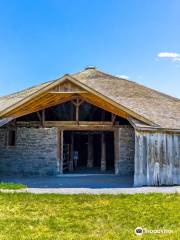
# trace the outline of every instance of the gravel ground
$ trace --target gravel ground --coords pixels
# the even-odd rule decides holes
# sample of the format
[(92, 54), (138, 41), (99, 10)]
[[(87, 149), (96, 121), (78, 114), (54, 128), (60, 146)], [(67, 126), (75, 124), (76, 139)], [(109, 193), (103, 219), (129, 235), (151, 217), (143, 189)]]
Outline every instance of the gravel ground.
[(169, 187), (150, 187), (130, 188), (105, 188), (100, 189), (80, 188), (28, 188), (24, 190), (0, 190), (2, 192), (28, 192), (36, 194), (45, 194), (45, 193), (49, 194), (53, 193), (58, 194), (134, 194), (145, 193), (143, 194), (150, 193), (166, 193), (171, 194), (176, 193), (180, 193), (180, 186), (173, 186)]
[(55, 177), (1, 177), (0, 181), (5, 182), (21, 183), (27, 185), (28, 188), (23, 190), (0, 190), (2, 192), (27, 192), (41, 194), (45, 193), (68, 194), (122, 194), (151, 193), (176, 193), (176, 192), (180, 193), (180, 186), (152, 187), (133, 187), (133, 177), (129, 176), (129, 177), (110, 175), (75, 175)]

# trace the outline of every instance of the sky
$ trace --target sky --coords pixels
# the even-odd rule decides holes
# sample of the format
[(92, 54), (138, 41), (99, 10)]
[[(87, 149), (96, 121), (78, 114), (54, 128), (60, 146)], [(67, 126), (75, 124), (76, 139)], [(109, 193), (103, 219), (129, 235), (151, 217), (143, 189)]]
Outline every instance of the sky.
[(77, 0), (0, 0), (0, 95), (5, 95), (52, 79), (56, 79), (67, 73), (71, 73), (82, 71), (86, 66), (91, 65), (95, 66), (100, 70), (116, 76), (120, 76), (174, 96), (180, 98), (180, 0), (174, 0)]

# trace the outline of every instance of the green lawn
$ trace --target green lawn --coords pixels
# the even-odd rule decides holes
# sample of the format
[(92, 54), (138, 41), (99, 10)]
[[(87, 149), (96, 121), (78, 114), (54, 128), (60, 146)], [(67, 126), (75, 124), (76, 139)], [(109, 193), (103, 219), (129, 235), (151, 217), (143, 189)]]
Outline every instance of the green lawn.
[[(60, 240), (76, 240), (87, 239), (91, 240), (96, 239), (109, 240), (114, 239), (118, 240), (135, 239), (171, 239), (175, 240), (180, 239), (180, 195), (176, 194), (167, 195), (163, 194), (149, 194), (145, 195), (141, 194), (131, 195), (57, 195), (49, 194), (38, 195), (27, 193), (0, 193), (0, 239), (17, 239), (21, 240), (25, 239)], [(168, 229), (173, 230), (173, 234), (145, 234), (141, 237), (134, 234), (134, 229), (139, 226), (149, 229)]]
[(15, 190), (22, 189), (26, 188), (26, 186), (22, 184), (12, 183), (0, 182), (0, 189), (4, 189)]

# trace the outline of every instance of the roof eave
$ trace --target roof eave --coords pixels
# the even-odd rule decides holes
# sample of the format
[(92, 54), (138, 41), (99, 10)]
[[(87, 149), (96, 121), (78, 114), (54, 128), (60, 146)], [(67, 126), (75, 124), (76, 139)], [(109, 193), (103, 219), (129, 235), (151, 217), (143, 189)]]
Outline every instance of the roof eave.
[(16, 108), (38, 96), (44, 93), (64, 81), (68, 80), (79, 86), (83, 88), (89, 92), (95, 95), (96, 95), (104, 100), (109, 102), (110, 103), (114, 106), (126, 112), (131, 116), (138, 119), (143, 122), (150, 125), (151, 126), (159, 126), (156, 124), (148, 119), (143, 117), (143, 116), (136, 113), (124, 106), (116, 102), (110, 98), (102, 94), (86, 85), (81, 82), (76, 78), (68, 74), (65, 74), (64, 76), (56, 80), (55, 80), (48, 85), (41, 89), (36, 92), (12, 105), (6, 109), (0, 112), (0, 118), (8, 117), (8, 113), (9, 113)]

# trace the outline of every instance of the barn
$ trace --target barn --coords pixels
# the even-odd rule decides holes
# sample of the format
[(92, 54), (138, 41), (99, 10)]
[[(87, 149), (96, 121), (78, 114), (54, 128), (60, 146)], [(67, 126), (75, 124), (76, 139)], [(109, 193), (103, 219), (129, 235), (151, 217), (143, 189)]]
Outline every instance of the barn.
[(108, 173), (125, 176), (134, 176), (134, 186), (143, 186), (176, 185), (180, 184), (180, 100), (128, 80), (111, 75), (98, 70), (91, 66), (76, 74), (67, 74), (58, 79), (41, 84), (7, 96), (0, 97), (0, 174), (5, 175), (53, 175), (91, 173), (91, 174)]

